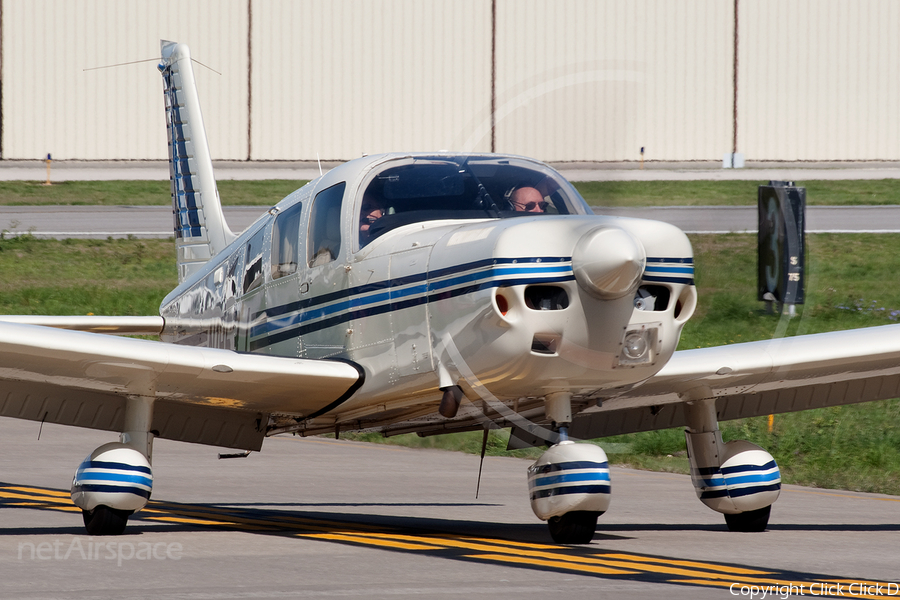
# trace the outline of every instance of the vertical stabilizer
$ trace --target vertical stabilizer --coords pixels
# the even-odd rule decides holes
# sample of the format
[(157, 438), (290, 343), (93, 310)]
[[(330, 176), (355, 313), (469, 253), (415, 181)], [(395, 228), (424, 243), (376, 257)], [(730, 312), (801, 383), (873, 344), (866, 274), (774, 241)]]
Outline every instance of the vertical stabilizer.
[(161, 41), (161, 62), (158, 67), (163, 75), (171, 188), (179, 281), (183, 281), (192, 273), (225, 248), (235, 237), (225, 222), (217, 189), (188, 47), (174, 42)]

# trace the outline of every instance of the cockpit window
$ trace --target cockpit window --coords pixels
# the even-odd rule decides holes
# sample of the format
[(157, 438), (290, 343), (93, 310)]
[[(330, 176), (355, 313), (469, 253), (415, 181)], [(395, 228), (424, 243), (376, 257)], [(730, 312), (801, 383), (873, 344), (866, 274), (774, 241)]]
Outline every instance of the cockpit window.
[(302, 204), (297, 203), (277, 215), (273, 223), (271, 258), (271, 276), (273, 280), (293, 274), (297, 271), (299, 260), (299, 235), (301, 218)]
[(575, 189), (555, 171), (535, 162), (508, 157), (484, 156), (406, 158), (388, 163), (371, 180), (365, 188), (360, 204), (359, 230), (361, 247), (388, 231), (407, 224), (430, 220), (504, 218), (544, 215), (593, 214)]
[(265, 230), (261, 229), (254, 234), (246, 245), (245, 266), (245, 270), (243, 280), (243, 291), (245, 294), (262, 284), (263, 280), (262, 262), (263, 256), (263, 244), (265, 236)]

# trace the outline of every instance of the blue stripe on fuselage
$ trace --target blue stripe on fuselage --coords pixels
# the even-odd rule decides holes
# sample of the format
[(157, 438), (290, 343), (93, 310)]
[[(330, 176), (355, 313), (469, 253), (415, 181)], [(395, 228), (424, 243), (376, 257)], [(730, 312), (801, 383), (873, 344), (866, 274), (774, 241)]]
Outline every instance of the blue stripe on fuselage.
[[(266, 309), (250, 316), (253, 321), (264, 315), (264, 321), (250, 329), (250, 350), (254, 351), (285, 340), (361, 318), (377, 315), (491, 288), (535, 284), (559, 283), (574, 280), (570, 257), (531, 257), (527, 258), (485, 259), (340, 290)], [(672, 270), (683, 271), (692, 275), (692, 267), (658, 267), (662, 272), (671, 273), (672, 277), (645, 277), (644, 280), (693, 284), (692, 278), (687, 281)], [(647, 260), (658, 263), (692, 264), (692, 259), (673, 259), (653, 258)]]
[(308, 299), (300, 300), (277, 307), (272, 307), (251, 316), (252, 320), (264, 312), (270, 318), (297, 311), (314, 306), (327, 304), (345, 298), (356, 296), (361, 296), (374, 291), (403, 287), (412, 284), (429, 280), (434, 281), (455, 274), (493, 266), (497, 264), (505, 264), (522, 263), (526, 264), (539, 263), (554, 263), (569, 262), (571, 258), (549, 257), (540, 257), (523, 259), (485, 259), (426, 272), (418, 273), (393, 279), (363, 285), (351, 288), (347, 288)]
[(253, 320), (265, 313), (266, 321), (252, 328), (250, 347), (251, 351), (310, 332), (344, 323), (354, 319), (381, 314), (489, 288), (538, 283), (553, 283), (574, 280), (569, 258), (553, 257), (535, 257), (523, 259), (487, 259), (342, 290), (268, 309), (252, 315)]
[(694, 270), (692, 258), (670, 258), (648, 257), (643, 280), (647, 282), (662, 283), (671, 283), (693, 285), (693, 280)]

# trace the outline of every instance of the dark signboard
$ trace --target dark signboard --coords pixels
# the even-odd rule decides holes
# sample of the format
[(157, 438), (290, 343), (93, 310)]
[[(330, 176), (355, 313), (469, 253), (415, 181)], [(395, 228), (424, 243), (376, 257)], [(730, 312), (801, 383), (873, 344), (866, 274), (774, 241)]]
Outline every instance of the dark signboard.
[(793, 186), (793, 182), (770, 181), (768, 185), (758, 187), (758, 300), (774, 301), (784, 304), (804, 304), (804, 249), (806, 188)]

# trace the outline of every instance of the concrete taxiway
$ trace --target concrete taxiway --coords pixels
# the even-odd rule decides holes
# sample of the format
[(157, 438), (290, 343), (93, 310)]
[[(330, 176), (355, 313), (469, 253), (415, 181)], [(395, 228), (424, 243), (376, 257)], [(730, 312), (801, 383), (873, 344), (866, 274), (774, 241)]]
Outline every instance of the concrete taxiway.
[(124, 537), (87, 537), (66, 492), (76, 465), (97, 445), (115, 438), (113, 434), (51, 426), (37, 423), (0, 418), (0, 597), (22, 599), (155, 598), (159, 599), (268, 598), (621, 598), (729, 598), (752, 586), (794, 586), (806, 596), (821, 596), (826, 590), (853, 598), (862, 581), (900, 596), (897, 539), (900, 528), (900, 497), (785, 486), (765, 534), (737, 534), (726, 531), (722, 517), (699, 504), (687, 476), (612, 468), (613, 502), (589, 546), (553, 546), (546, 528), (529, 511), (524, 459), (487, 457), (479, 499), (474, 499), (478, 456), (322, 439), (278, 438), (268, 439), (262, 452), (243, 459), (219, 460), (214, 448), (156, 440), (153, 460), (155, 481), (151, 505), (133, 517)]
[[(763, 182), (771, 180), (803, 181), (828, 179), (837, 180), (900, 179), (900, 165), (892, 162), (836, 163), (756, 163), (745, 169), (723, 169), (720, 163), (706, 162), (673, 163), (657, 162), (642, 168), (636, 163), (560, 163), (554, 165), (571, 181), (747, 180)], [(171, 207), (165, 206), (127, 206), (128, 198), (122, 198), (122, 206), (0, 206), (0, 231), (7, 235), (30, 233), (38, 237), (102, 239), (108, 237), (166, 238), (172, 235)], [(755, 206), (727, 207), (700, 207), (594, 208), (596, 214), (653, 219), (668, 222), (690, 233), (756, 232), (758, 211)], [(806, 231), (810, 233), (831, 232), (900, 232), (900, 206), (808, 206)], [(165, 180), (169, 178), (168, 164), (162, 161), (53, 161), (50, 180), (54, 182), (96, 180)], [(216, 161), (214, 165), (217, 179), (249, 180), (274, 179), (301, 181), (313, 179), (321, 173), (317, 164), (308, 162), (260, 162)], [(45, 161), (0, 161), (0, 181), (43, 180), (47, 177)], [(265, 207), (225, 207), (226, 219), (233, 231), (242, 231), (262, 213)], [(339, 163), (322, 164), (323, 172)]]
[[(28, 233), (41, 238), (104, 239), (108, 237), (167, 238), (173, 236), (171, 207), (162, 206), (0, 206), (0, 230), (7, 236)], [(757, 230), (758, 216), (756, 206), (748, 207), (678, 207), (616, 208), (594, 207), (595, 214), (652, 219), (670, 223), (689, 233), (751, 233)], [(900, 232), (900, 206), (814, 206), (806, 208), (806, 233), (812, 233), (893, 233)], [(265, 207), (224, 207), (226, 221), (234, 231), (242, 231), (264, 213)]]

